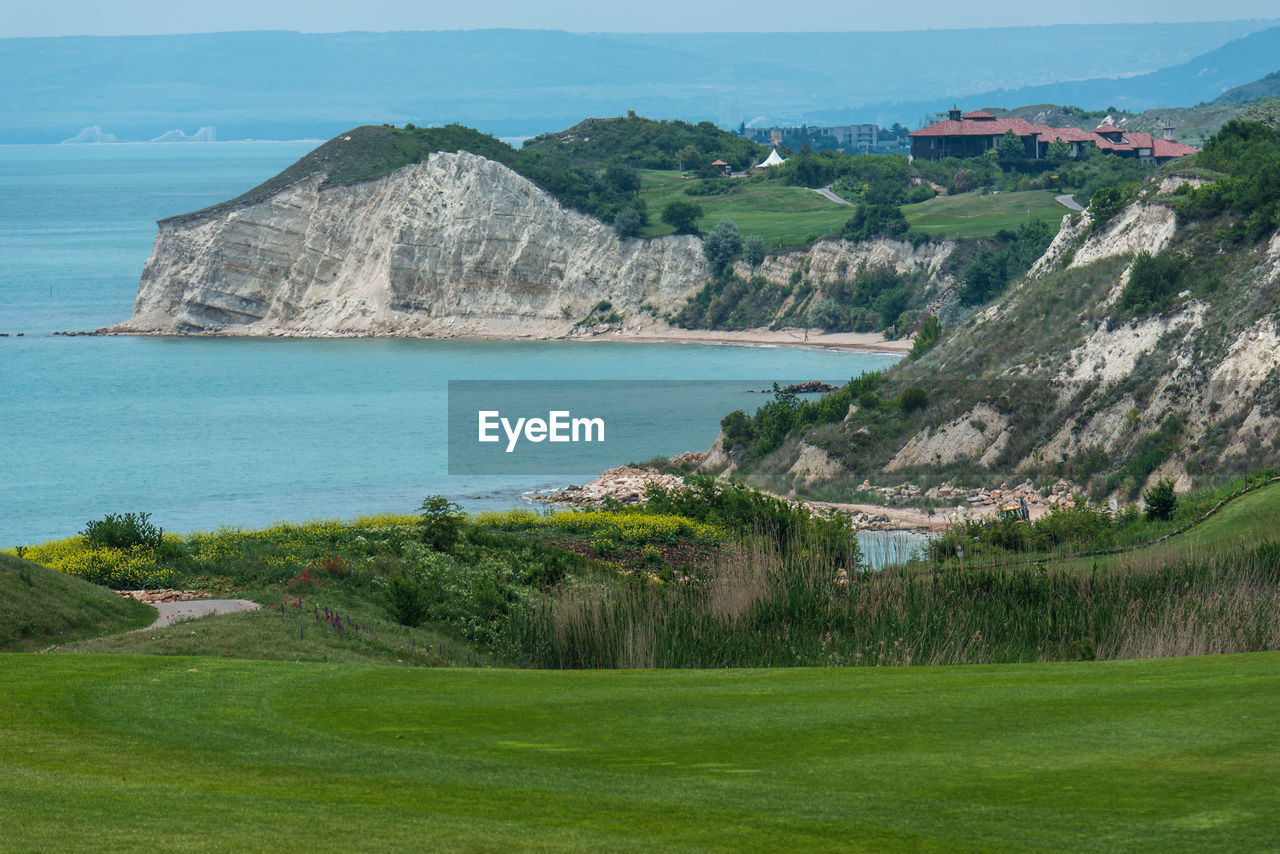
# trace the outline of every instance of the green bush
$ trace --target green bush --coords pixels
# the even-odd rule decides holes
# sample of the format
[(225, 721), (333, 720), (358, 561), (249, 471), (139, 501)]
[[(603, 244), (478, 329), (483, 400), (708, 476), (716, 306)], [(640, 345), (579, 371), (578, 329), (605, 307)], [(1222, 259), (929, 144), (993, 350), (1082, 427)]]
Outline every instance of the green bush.
[(453, 551), (458, 543), (465, 520), (461, 506), (441, 496), (428, 496), (420, 507), (421, 521), (419, 526), (422, 542), (435, 551), (448, 553)]
[(1101, 229), (1121, 210), (1129, 203), (1131, 195), (1131, 188), (1124, 186), (1107, 186), (1099, 189), (1092, 195), (1087, 209), (1092, 223), (1092, 230), (1096, 231)]
[(721, 219), (703, 240), (703, 253), (716, 276), (720, 276), (729, 268), (733, 261), (742, 252), (743, 244), (741, 236), (735, 224), (729, 219)]
[(1280, 225), (1280, 136), (1268, 125), (1260, 122), (1232, 119), (1205, 143), (1204, 149), (1197, 158), (1197, 165), (1224, 173), (1222, 177), (1179, 196), (1175, 208), (1182, 220), (1206, 218), (1229, 214), (1236, 219), (1224, 234), (1232, 239), (1258, 241), (1272, 234)]
[(914, 339), (912, 348), (908, 355), (910, 359), (917, 360), (935, 346), (941, 338), (942, 326), (938, 318), (933, 315), (924, 320), (919, 331)]
[(911, 413), (925, 408), (929, 402), (928, 392), (922, 387), (915, 384), (904, 388), (899, 397), (899, 407), (903, 413)]
[(130, 513), (121, 514), (109, 514), (102, 519), (88, 522), (80, 534), (90, 546), (125, 550), (139, 546), (155, 549), (161, 546), (163, 530), (149, 523), (150, 513)]
[(674, 228), (677, 234), (685, 234), (696, 235), (700, 233), (696, 222), (703, 214), (703, 209), (697, 204), (677, 199), (668, 203), (664, 208), (661, 214), (662, 221)]
[(879, 237), (901, 238), (909, 231), (909, 225), (898, 206), (894, 204), (866, 203), (857, 206), (853, 216), (845, 223), (841, 235), (847, 240), (854, 242), (864, 241)]
[(1174, 491), (1174, 482), (1167, 478), (1163, 478), (1144, 493), (1144, 498), (1147, 519), (1151, 521), (1166, 521), (1172, 518), (1177, 505), (1177, 497)]
[(1178, 292), (1185, 265), (1183, 258), (1175, 252), (1167, 251), (1153, 256), (1144, 251), (1139, 253), (1133, 263), (1128, 281), (1122, 291), (1117, 304), (1121, 310), (1137, 314), (1148, 313), (1166, 306), (1172, 296)]
[(426, 621), (428, 614), (428, 603), (426, 593), (421, 584), (415, 579), (405, 574), (388, 577), (383, 586), (383, 595), (388, 615), (394, 620), (403, 625), (413, 627), (419, 626)]

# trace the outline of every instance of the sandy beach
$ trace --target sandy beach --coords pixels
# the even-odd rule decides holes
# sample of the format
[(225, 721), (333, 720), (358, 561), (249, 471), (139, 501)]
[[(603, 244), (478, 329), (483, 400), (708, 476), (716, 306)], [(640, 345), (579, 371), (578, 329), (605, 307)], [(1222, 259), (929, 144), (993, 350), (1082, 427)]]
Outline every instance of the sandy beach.
[(745, 346), (778, 346), (849, 350), (904, 355), (910, 351), (913, 341), (910, 337), (897, 340), (889, 340), (879, 333), (822, 333), (796, 328), (770, 329), (766, 328), (738, 331), (704, 330), (688, 330), (672, 327), (660, 331), (612, 332), (583, 337), (579, 340), (606, 341), (721, 344)]

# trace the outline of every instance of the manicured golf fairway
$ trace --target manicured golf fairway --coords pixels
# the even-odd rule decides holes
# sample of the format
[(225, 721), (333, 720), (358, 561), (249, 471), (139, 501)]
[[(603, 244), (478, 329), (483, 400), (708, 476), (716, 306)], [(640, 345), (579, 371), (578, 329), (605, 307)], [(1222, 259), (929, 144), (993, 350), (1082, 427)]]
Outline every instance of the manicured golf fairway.
[(1002, 229), (1014, 229), (1034, 218), (1042, 219), (1057, 228), (1068, 209), (1056, 202), (1052, 191), (1037, 190), (984, 195), (969, 193), (952, 196), (943, 196), (921, 203), (903, 206), (902, 211), (912, 228), (931, 237), (960, 238), (991, 237)]
[(945, 668), (591, 672), (428, 670), (149, 656), (0, 655), (0, 849), (22, 851), (157, 850), (374, 850), (1043, 851), (1273, 851), (1280, 837), (1280, 652), (1249, 655), (1128, 662)]

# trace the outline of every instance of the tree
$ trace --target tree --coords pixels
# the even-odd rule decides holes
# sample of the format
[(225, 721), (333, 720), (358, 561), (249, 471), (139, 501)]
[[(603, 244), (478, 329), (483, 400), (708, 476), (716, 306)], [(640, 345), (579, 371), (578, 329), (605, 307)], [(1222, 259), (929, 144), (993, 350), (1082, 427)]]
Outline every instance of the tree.
[(630, 194), (638, 191), (641, 185), (639, 172), (635, 169), (622, 163), (613, 163), (605, 169), (604, 178), (607, 184), (616, 192), (622, 194)]
[(814, 327), (825, 330), (837, 330), (844, 326), (848, 313), (832, 298), (823, 298), (809, 311), (809, 324)]
[(1060, 164), (1070, 159), (1070, 146), (1060, 138), (1056, 138), (1047, 148), (1046, 153), (1046, 159), (1055, 164)]
[(842, 232), (845, 239), (856, 242), (867, 240), (880, 236), (899, 237), (907, 233), (909, 226), (899, 207), (891, 204), (861, 204), (855, 209), (854, 216), (847, 221)]
[(614, 229), (619, 238), (631, 238), (639, 235), (643, 227), (643, 221), (640, 213), (633, 205), (622, 209), (614, 216)]
[(934, 347), (942, 335), (942, 326), (937, 316), (930, 316), (924, 320), (914, 340), (909, 356), (913, 360), (918, 359)]
[(1025, 157), (1025, 146), (1020, 136), (1014, 130), (1010, 129), (1004, 133), (999, 144), (998, 152), (1000, 159), (1008, 161)]
[[(1248, 121), (1258, 122), (1268, 126), (1273, 131), (1280, 135), (1280, 97), (1272, 97), (1253, 103), (1246, 108), (1241, 117)], [(1276, 77), (1274, 73), (1267, 77)]]
[(423, 542), (433, 550), (441, 552), (452, 552), (458, 541), (465, 518), (460, 505), (449, 501), (443, 496), (428, 496), (421, 506), (420, 534)]
[(732, 262), (742, 251), (743, 241), (735, 224), (729, 219), (721, 219), (703, 241), (703, 251), (715, 275), (720, 276), (728, 269)]
[(675, 157), (679, 170), (694, 169), (698, 167), (698, 162), (703, 156), (697, 149), (691, 145), (686, 145), (680, 149), (675, 153)]
[(1172, 518), (1173, 513), (1177, 505), (1177, 497), (1174, 491), (1174, 482), (1167, 478), (1162, 478), (1143, 495), (1146, 506), (1146, 516), (1149, 521), (1166, 521)]
[(664, 208), (661, 215), (662, 221), (674, 228), (678, 234), (686, 234), (697, 235), (699, 232), (696, 221), (704, 214), (701, 207), (695, 203), (677, 199), (667, 204)]
[(762, 264), (765, 254), (765, 246), (763, 237), (758, 234), (753, 234), (746, 238), (743, 250), (743, 260), (753, 269), (758, 267)]
[(1096, 231), (1104, 227), (1108, 221), (1128, 203), (1128, 193), (1126, 188), (1115, 186), (1108, 186), (1101, 188), (1094, 193), (1088, 206), (1088, 212), (1092, 222), (1092, 229)]

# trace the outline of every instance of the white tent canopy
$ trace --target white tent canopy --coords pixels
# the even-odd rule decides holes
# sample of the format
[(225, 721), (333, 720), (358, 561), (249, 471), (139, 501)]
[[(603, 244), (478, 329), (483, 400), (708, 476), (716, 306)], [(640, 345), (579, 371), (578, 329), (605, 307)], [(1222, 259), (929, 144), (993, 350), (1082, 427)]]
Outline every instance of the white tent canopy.
[(781, 159), (775, 147), (770, 154), (765, 160), (758, 164), (752, 168), (767, 168), (782, 164), (786, 161), (782, 157)]

